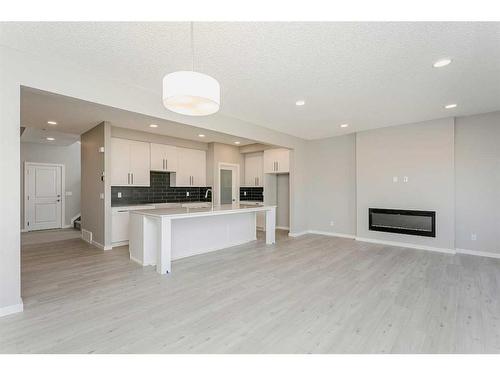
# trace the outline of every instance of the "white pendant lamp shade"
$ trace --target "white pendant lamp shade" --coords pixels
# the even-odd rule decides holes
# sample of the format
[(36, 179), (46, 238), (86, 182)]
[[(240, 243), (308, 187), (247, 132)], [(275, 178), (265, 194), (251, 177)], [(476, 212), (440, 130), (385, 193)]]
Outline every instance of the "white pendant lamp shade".
[(163, 79), (163, 102), (166, 108), (174, 112), (186, 115), (195, 116), (200, 116), (209, 115), (217, 112), (220, 107), (220, 86), (217, 80), (205, 74), (193, 71), (178, 71), (166, 75)]

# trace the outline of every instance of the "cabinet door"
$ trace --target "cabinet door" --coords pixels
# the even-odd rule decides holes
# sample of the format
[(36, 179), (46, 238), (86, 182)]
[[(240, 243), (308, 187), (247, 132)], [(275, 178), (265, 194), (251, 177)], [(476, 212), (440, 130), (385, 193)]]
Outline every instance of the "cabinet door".
[(177, 147), (168, 145), (163, 145), (164, 154), (165, 160), (165, 165), (166, 171), (172, 172), (176, 172), (178, 168), (178, 154)]
[(192, 160), (192, 186), (202, 187), (206, 185), (206, 152), (199, 150), (192, 150), (191, 156)]
[(277, 173), (276, 167), (277, 157), (277, 149), (272, 149), (268, 150), (264, 150), (264, 173)]
[(178, 148), (177, 153), (178, 151), (178, 164), (175, 181), (175, 186), (182, 187), (191, 186), (191, 182), (193, 166), (192, 167), (193, 162), (191, 154), (190, 149), (182, 148)]
[(150, 164), (151, 170), (156, 171), (166, 171), (164, 145), (157, 144), (151, 143), (150, 148)]
[(129, 232), (129, 214), (128, 209), (123, 209), (125, 210), (120, 210), (112, 214), (112, 242), (128, 241), (129, 237), (128, 238)]
[(132, 181), (131, 185), (138, 186), (150, 186), (150, 144), (148, 143), (136, 141), (130, 141), (130, 171), (132, 174)]
[(263, 181), (263, 157), (262, 153), (257, 154), (245, 154), (245, 178), (244, 180), (245, 186), (262, 186)]
[(278, 155), (277, 160), (278, 172), (282, 173), (286, 173), (289, 172), (289, 164), (290, 166), (289, 157), (289, 153), (290, 153), (288, 149), (280, 149)]
[(178, 163), (175, 182), (175, 186), (181, 187), (190, 186), (206, 186), (206, 152), (204, 151), (184, 148), (177, 148), (178, 158)]
[(128, 185), (130, 181), (129, 175), (130, 171), (130, 148), (129, 141), (124, 139), (116, 138), (111, 138), (111, 169), (110, 173), (111, 183), (112, 186), (119, 186)]

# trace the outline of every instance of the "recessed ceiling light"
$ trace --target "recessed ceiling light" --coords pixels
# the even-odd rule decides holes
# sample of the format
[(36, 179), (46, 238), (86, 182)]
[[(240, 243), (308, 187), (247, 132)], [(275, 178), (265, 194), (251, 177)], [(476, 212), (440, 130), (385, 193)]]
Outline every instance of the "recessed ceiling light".
[(203, 134), (198, 134), (198, 137), (202, 137), (202, 138), (206, 136)]
[(47, 137), (46, 140), (49, 141), (53, 141), (56, 139), (52, 137)]
[(301, 106), (305, 105), (305, 101), (303, 100), (299, 100), (295, 102), (296, 106)]
[(340, 127), (342, 128), (346, 128), (350, 125), (346, 123), (345, 124), (341, 124)]
[(149, 127), (153, 128), (157, 128), (159, 126), (156, 124), (150, 124)]
[(451, 109), (457, 107), (457, 104), (449, 104), (445, 106), (445, 109)]
[(234, 143), (238, 145), (242, 142), (239, 141), (235, 141)]
[(443, 58), (445, 59), (441, 59), (435, 62), (433, 65), (436, 68), (438, 68), (446, 66), (450, 64), (452, 60), (447, 58)]
[(47, 124), (52, 125), (57, 125), (57, 122), (55, 121), (47, 121)]

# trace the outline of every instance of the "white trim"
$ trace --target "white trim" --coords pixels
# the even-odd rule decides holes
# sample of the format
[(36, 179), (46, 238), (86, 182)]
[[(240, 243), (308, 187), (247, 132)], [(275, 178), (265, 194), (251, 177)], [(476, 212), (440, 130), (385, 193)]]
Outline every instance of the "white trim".
[[(29, 191), (28, 190), (28, 180), (27, 176), (28, 172), (28, 166), (53, 166), (61, 168), (61, 224), (60, 229), (65, 228), (65, 202), (66, 198), (65, 189), (65, 164), (53, 163), (42, 163), (25, 161), (24, 164), (24, 227), (26, 231), (30, 231), (27, 224), (28, 222), (28, 208), (27, 199)], [(57, 229), (55, 228), (49, 228), (52, 229)]]
[(127, 240), (123, 241), (115, 242), (112, 243), (112, 248), (117, 247), (128, 245), (129, 245), (129, 241)]
[(289, 230), (289, 227), (280, 226), (276, 226), (275, 229), (285, 230)]
[(111, 250), (113, 248), (110, 246), (105, 246), (100, 243), (96, 241), (92, 240), (92, 245), (99, 248), (99, 249), (107, 251), (107, 250)]
[(409, 243), (383, 240), (374, 239), (358, 237), (355, 237), (355, 240), (364, 242), (380, 244), (398, 247), (402, 247), (407, 248), (422, 250), (452, 254), (456, 254), (455, 249), (451, 249), (435, 247), (423, 245)]
[(355, 239), (355, 235), (347, 234), (343, 233), (331, 232), (325, 231), (309, 230), (308, 233), (312, 234), (323, 235), (328, 236), (345, 238), (350, 239)]
[(460, 254), (464, 254), (469, 255), (486, 257), (493, 258), (500, 258), (500, 253), (496, 253), (480, 251), (465, 249), (456, 248), (456, 253)]
[(29, 231), (25, 228), (22, 228), (21, 231), (21, 233), (24, 233)]
[(65, 225), (61, 228), (64, 229), (68, 229), (73, 227), (73, 225), (69, 224), (67, 225)]
[(305, 235), (309, 233), (308, 231), (303, 231), (299, 232), (289, 232), (288, 235), (290, 237), (297, 237)]
[(12, 314), (22, 312), (24, 308), (22, 300), (21, 301), (21, 302), (17, 304), (13, 305), (6, 306), (4, 307), (0, 307), (0, 317), (6, 316)]

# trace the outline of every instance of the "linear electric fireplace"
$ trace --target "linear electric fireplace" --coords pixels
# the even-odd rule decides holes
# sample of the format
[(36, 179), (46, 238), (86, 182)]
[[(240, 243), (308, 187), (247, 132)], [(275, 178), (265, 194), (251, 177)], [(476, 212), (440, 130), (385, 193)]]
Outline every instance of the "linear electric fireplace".
[(413, 235), (431, 237), (436, 237), (435, 218), (435, 211), (404, 210), (392, 209), (369, 208), (369, 230)]

